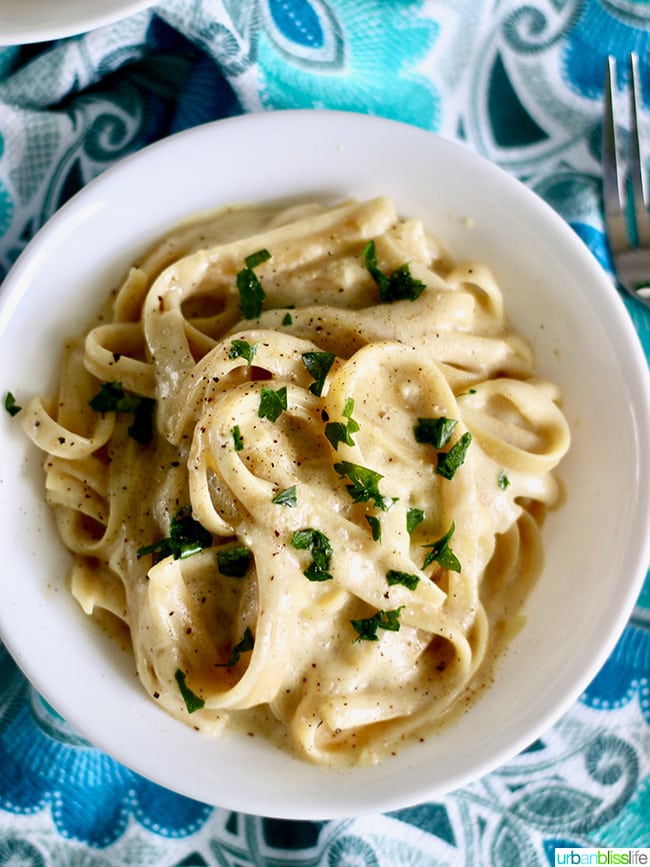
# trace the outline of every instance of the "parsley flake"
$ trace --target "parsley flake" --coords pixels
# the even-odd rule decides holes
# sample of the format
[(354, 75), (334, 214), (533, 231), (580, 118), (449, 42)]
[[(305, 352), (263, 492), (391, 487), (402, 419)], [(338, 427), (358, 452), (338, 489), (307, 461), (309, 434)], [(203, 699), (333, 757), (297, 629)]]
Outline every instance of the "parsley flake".
[(101, 384), (99, 392), (88, 402), (94, 411), (101, 413), (113, 411), (133, 414), (133, 421), (128, 430), (129, 436), (142, 445), (149, 443), (153, 437), (153, 418), (155, 403), (152, 399), (126, 393), (120, 382), (106, 382)]
[(321, 396), (327, 375), (333, 364), (336, 358), (335, 353), (316, 351), (311, 351), (302, 354), (302, 359), (305, 366), (315, 381), (309, 386), (309, 390), (316, 396)]
[(450, 438), (454, 429), (457, 424), (457, 420), (447, 418), (443, 416), (435, 418), (418, 418), (417, 424), (413, 428), (414, 435), (417, 442), (423, 444), (429, 444), (439, 449), (445, 446)]
[(414, 507), (413, 507), (408, 509), (406, 517), (406, 526), (409, 536), (414, 530), (424, 519), (424, 510)]
[(7, 392), (4, 402), (4, 408), (12, 417), (19, 413), (23, 407), (17, 404), (14, 396), (11, 392)]
[(386, 579), (389, 586), (402, 585), (411, 590), (415, 590), (420, 580), (419, 576), (412, 573), (408, 573), (390, 568), (386, 574)]
[(386, 497), (379, 492), (379, 483), (383, 476), (377, 472), (349, 461), (343, 461), (335, 464), (334, 468), (341, 477), (347, 476), (351, 482), (346, 488), (355, 502), (367, 502), (372, 500), (378, 509), (386, 512), (396, 502), (396, 498)]
[(455, 523), (452, 521), (450, 528), (447, 533), (435, 542), (421, 547), (432, 549), (427, 554), (424, 560), (422, 568), (426, 568), (435, 561), (444, 568), (450, 571), (461, 572), (461, 565), (458, 559), (449, 547), (449, 543), (455, 531)]
[(350, 446), (354, 446), (354, 442), (352, 438), (352, 434), (358, 432), (360, 428), (358, 423), (352, 418), (352, 414), (354, 407), (354, 399), (348, 398), (341, 414), (347, 419), (347, 423), (341, 422), (328, 422), (325, 427), (325, 435), (335, 450), (338, 450), (338, 444), (342, 442)]
[(229, 548), (217, 550), (217, 562), (220, 573), (229, 577), (242, 578), (248, 570), (252, 559), (252, 553), (248, 547), (244, 546), (237, 546)]
[(258, 348), (258, 343), (256, 342), (252, 344), (243, 339), (232, 339), (231, 346), (229, 353), (229, 358), (232, 359), (239, 357), (243, 357), (250, 366)]
[(380, 299), (383, 304), (401, 300), (416, 300), (422, 293), (426, 287), (424, 283), (411, 275), (408, 263), (402, 264), (388, 276), (382, 272), (378, 265), (375, 247), (375, 243), (372, 239), (363, 247), (362, 254), (364, 264), (379, 288)]
[(332, 576), (328, 570), (333, 551), (329, 539), (323, 532), (313, 528), (304, 528), (293, 532), (290, 544), (297, 550), (309, 550), (312, 555), (312, 561), (303, 573), (310, 581), (320, 581), (331, 580)]
[(237, 273), (236, 282), (240, 297), (239, 307), (245, 319), (253, 319), (260, 315), (266, 294), (258, 278), (253, 269), (258, 265), (270, 259), (271, 255), (268, 250), (263, 249), (246, 257), (245, 262), (246, 267)]
[(234, 425), (232, 432), (234, 448), (235, 451), (241, 451), (244, 447), (244, 442), (239, 425)]
[(276, 391), (266, 387), (261, 388), (260, 401), (257, 415), (261, 418), (267, 418), (272, 421), (276, 421), (283, 411), (287, 409), (287, 389), (285, 385)]
[(438, 452), (438, 462), (435, 471), (438, 474), (449, 480), (453, 479), (456, 472), (462, 465), (465, 459), (466, 453), (472, 440), (472, 436), (470, 432), (466, 431), (448, 452)]
[(138, 559), (149, 554), (157, 555), (160, 560), (172, 555), (174, 559), (184, 559), (198, 552), (203, 549), (212, 546), (212, 536), (199, 522), (191, 517), (191, 506), (184, 506), (176, 512), (170, 523), (170, 535), (150, 545), (142, 547), (137, 551)]
[(377, 633), (378, 629), (382, 629), (392, 631), (400, 631), (400, 626), (399, 617), (402, 610), (402, 606), (396, 609), (388, 611), (380, 610), (375, 614), (367, 618), (351, 620), (351, 623), (357, 633), (357, 638), (353, 640), (356, 643), (363, 640), (372, 641), (377, 641), (378, 637)]
[(232, 647), (231, 655), (228, 661), (224, 663), (217, 663), (217, 667), (226, 667), (230, 668), (235, 666), (239, 661), (241, 653), (253, 650), (254, 646), (254, 637), (250, 627), (246, 627), (243, 637), (237, 644)]
[(272, 498), (272, 503), (292, 508), (297, 506), (296, 484), (286, 489), (278, 491)]
[(510, 481), (508, 477), (503, 469), (501, 469), (498, 475), (497, 481), (498, 487), (502, 490), (506, 490), (510, 485)]
[(205, 700), (198, 696), (187, 686), (185, 673), (179, 668), (175, 673), (175, 678), (179, 687), (180, 692), (184, 700), (188, 713), (192, 713), (203, 708), (205, 704)]
[(382, 538), (382, 527), (380, 519), (378, 517), (370, 515), (366, 515), (365, 518), (371, 529), (373, 541), (380, 542)]

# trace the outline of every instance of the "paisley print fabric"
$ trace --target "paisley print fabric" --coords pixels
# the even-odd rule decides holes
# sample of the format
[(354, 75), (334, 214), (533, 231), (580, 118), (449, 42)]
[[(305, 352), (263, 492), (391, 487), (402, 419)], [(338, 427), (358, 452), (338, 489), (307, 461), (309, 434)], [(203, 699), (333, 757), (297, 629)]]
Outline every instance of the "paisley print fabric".
[[(461, 140), (528, 184), (563, 216), (606, 269), (611, 269), (604, 237), (599, 173), (603, 74), (606, 55), (639, 51), (644, 79), (644, 125), (650, 141), (650, 4), (642, 0), (271, 0), (167, 0), (128, 19), (90, 33), (44, 44), (0, 47), (0, 281), (37, 229), (77, 190), (122, 157), (162, 137), (203, 122), (245, 112), (304, 107), (352, 110), (390, 117)], [(35, 692), (0, 646), (0, 867), (151, 865), (158, 867), (232, 867), (302, 865), (332, 867), (427, 867), (431, 865), (550, 865), (558, 846), (634, 847), (650, 845), (650, 578), (613, 654), (573, 708), (537, 742), (497, 771), (439, 801), (390, 814), (328, 822), (286, 822), (216, 809), (173, 794), (124, 769), (81, 738)], [(628, 310), (650, 357), (650, 312), (626, 298)]]

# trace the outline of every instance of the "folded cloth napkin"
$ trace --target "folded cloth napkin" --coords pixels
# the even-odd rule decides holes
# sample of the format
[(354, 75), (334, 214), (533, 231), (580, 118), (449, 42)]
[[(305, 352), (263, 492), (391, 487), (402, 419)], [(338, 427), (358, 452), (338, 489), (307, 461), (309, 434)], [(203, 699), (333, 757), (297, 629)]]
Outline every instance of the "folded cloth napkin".
[[(225, 0), (168, 0), (116, 24), (52, 43), (0, 48), (0, 280), (38, 228), (82, 185), (124, 156), (174, 131), (243, 112), (305, 107), (357, 110), (397, 119), (464, 142), (528, 184), (568, 221), (605, 268), (610, 268), (602, 227), (599, 151), (604, 58), (638, 50), (649, 82), (650, 8), (645, 0), (527, 0)], [(555, 847), (633, 847), (650, 845), (650, 584), (647, 580), (632, 619), (607, 663), (569, 713), (527, 750), (488, 776), (438, 801), (384, 815), (329, 822), (291, 822), (233, 813), (181, 797), (138, 777), (84, 741), (31, 688), (6, 652), (0, 647), (0, 866), (83, 865), (310, 865), (384, 867), (440, 865), (553, 865)], [(646, 351), (650, 354), (650, 312), (625, 299)]]

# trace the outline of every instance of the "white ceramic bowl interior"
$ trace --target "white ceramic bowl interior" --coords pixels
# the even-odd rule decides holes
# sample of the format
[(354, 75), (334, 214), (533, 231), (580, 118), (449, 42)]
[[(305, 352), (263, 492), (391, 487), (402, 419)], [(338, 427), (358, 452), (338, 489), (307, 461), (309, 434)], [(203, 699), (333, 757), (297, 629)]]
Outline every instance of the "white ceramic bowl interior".
[(398, 123), (351, 114), (300, 111), (246, 116), (192, 129), (130, 157), (89, 185), (58, 212), (34, 240), (4, 283), (0, 297), (0, 390), (14, 392), (19, 402), (53, 387), (62, 337), (79, 331), (136, 256), (181, 217), (228, 203), (391, 196), (402, 214), (421, 217), (455, 257), (487, 261), (502, 286), (512, 321), (535, 346), (541, 374), (559, 383), (573, 436), (572, 449), (560, 468), (568, 499), (545, 525), (546, 568), (526, 606), (527, 622), (497, 669), (495, 682), (455, 724), (375, 768), (331, 772), (290, 758), (260, 740), (232, 734), (212, 740), (171, 719), (143, 694), (129, 659), (82, 614), (64, 586), (67, 562), (42, 499), (40, 456), (25, 439), (19, 423), (5, 412), (0, 423), (0, 542), (7, 564), (0, 575), (0, 636), (35, 687), (78, 730), (119, 761), (160, 784), (208, 803), (267, 816), (323, 819), (389, 810), (438, 797), (492, 770), (532, 742), (572, 704), (608, 656), (631, 611), (650, 559), (650, 403), (647, 364), (624, 306), (590, 253), (558, 216), (519, 183), (462, 146)]
[(0, 0), (0, 45), (17, 45), (54, 40), (86, 32), (130, 16), (152, 5), (154, 0)]

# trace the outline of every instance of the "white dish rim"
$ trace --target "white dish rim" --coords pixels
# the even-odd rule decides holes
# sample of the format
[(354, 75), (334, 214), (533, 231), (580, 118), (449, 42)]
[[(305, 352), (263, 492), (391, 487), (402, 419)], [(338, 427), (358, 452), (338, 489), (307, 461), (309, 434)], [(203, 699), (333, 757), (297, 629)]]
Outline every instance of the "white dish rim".
[[(278, 135), (278, 128), (300, 130), (315, 125), (335, 144), (332, 135), (373, 134), (390, 131), (412, 140), (426, 135), (429, 146), (446, 157), (474, 166), (478, 160), (483, 172), (516, 199), (530, 205), (532, 193), (505, 173), (459, 145), (396, 122), (345, 112), (298, 110), (269, 114), (247, 115), (215, 122), (172, 136), (122, 160), (78, 193), (41, 230), (13, 268), (0, 295), (0, 337), (26, 287), (38, 270), (40, 258), (73, 228), (76, 221), (95, 218), (93, 209), (102, 209), (101, 197), (120, 177), (135, 177), (140, 169), (155, 161), (167, 165), (180, 150), (198, 153), (203, 145), (230, 136), (234, 142), (257, 127), (257, 135)], [(513, 739), (494, 739), (489, 761), (475, 760), (471, 772), (466, 766), (448, 775), (444, 791), (435, 785), (415, 785), (407, 798), (393, 791), (375, 792), (364, 801), (355, 790), (356, 813), (383, 812), (438, 796), (466, 784), (501, 765), (538, 737), (573, 704), (606, 660), (627, 621), (645, 576), (640, 564), (650, 562), (650, 539), (644, 540), (634, 557), (635, 573), (612, 616), (606, 639), (582, 667), (571, 689), (553, 700), (528, 728)], [(577, 236), (571, 236), (561, 218), (538, 199), (535, 206), (543, 217), (550, 234), (563, 250), (577, 259), (583, 275), (593, 280), (593, 298), (606, 309), (610, 327), (628, 341), (628, 367), (632, 378), (628, 384), (638, 401), (631, 411), (641, 432), (650, 430), (650, 386), (642, 371), (643, 350), (622, 302), (609, 285), (608, 280)], [(54, 696), (31, 659), (24, 656), (19, 638), (0, 610), (0, 631), (8, 647), (36, 688), (84, 734), (105, 751), (115, 754), (107, 732), (94, 730), (70, 702), (70, 697)], [(180, 781), (162, 770), (144, 767), (137, 748), (122, 750), (114, 757), (137, 772), (193, 798), (247, 812), (260, 812), (257, 805), (248, 801), (243, 790), (215, 800), (209, 797), (211, 780)], [(326, 803), (319, 807), (319, 793), (305, 793), (302, 804), (296, 800), (289, 809), (286, 795), (266, 804), (264, 815), (286, 818), (323, 819), (350, 815), (351, 798), (339, 804), (331, 791)], [(650, 490), (650, 461), (639, 445), (639, 483), (645, 482)], [(644, 500), (635, 518), (639, 525), (650, 520), (650, 505)], [(340, 784), (345, 786), (351, 775), (338, 775)]]

